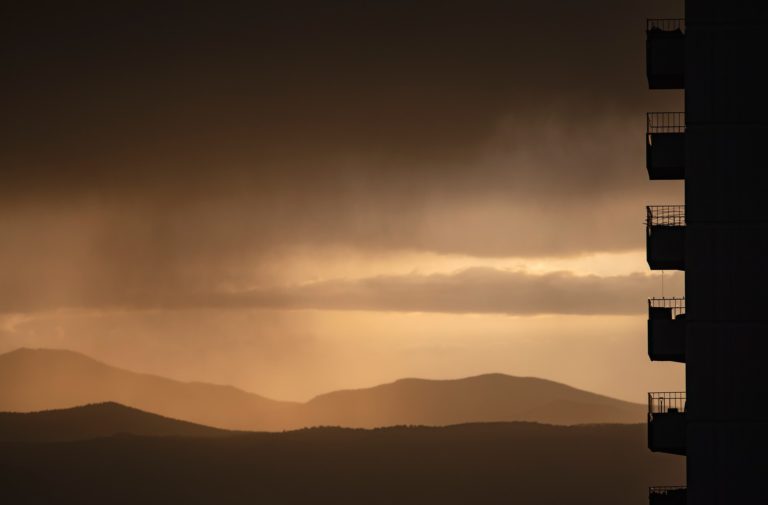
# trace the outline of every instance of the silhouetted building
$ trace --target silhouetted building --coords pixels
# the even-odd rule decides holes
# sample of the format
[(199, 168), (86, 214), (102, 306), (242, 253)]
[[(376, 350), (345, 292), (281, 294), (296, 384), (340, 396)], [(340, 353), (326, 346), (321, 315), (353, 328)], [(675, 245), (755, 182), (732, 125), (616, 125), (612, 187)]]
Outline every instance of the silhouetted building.
[(649, 299), (648, 348), (650, 359), (683, 362), (686, 367), (686, 393), (649, 393), (648, 440), (650, 450), (686, 455), (687, 488), (650, 488), (650, 503), (729, 504), (768, 504), (768, 295), (768, 120), (765, 40), (768, 36), (768, 3), (764, 0), (687, 0), (684, 19), (649, 19), (647, 29), (647, 76), (650, 89), (685, 89), (685, 112), (652, 113), (647, 116), (647, 169), (651, 180), (683, 179), (685, 186), (685, 206), (655, 206), (647, 208), (647, 258), (652, 270), (685, 270), (685, 299)]

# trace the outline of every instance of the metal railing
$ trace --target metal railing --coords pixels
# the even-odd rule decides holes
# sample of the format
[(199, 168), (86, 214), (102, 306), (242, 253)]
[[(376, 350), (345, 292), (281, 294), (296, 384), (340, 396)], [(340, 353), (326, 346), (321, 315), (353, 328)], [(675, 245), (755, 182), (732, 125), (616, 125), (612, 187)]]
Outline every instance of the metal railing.
[(686, 392), (653, 392), (648, 394), (648, 409), (649, 414), (682, 413), (684, 413), (686, 408)]
[(684, 133), (686, 127), (685, 116), (685, 112), (647, 112), (647, 134), (649, 135), (657, 133)]
[(685, 211), (685, 205), (656, 205), (646, 207), (647, 217), (646, 215), (646, 226), (686, 226)]
[(685, 313), (685, 297), (671, 297), (669, 298), (649, 298), (648, 301), (649, 309), (658, 308), (663, 308), (670, 309), (672, 314), (673, 319), (680, 315)]
[(664, 495), (681, 494), (687, 491), (687, 486), (655, 486), (653, 487), (649, 487), (649, 495), (653, 496)]
[(648, 32), (660, 31), (661, 32), (676, 32), (685, 33), (685, 18), (654, 18), (652, 19), (647, 19), (647, 23), (646, 28)]

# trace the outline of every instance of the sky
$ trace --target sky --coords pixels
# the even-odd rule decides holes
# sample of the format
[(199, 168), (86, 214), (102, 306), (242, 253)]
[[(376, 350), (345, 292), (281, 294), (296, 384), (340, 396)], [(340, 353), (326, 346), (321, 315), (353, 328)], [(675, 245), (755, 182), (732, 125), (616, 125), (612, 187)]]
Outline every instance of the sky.
[(678, 17), (683, 11), (663, 1), (581, 1), (277, 0), (256, 2), (44, 2), (3, 7), (0, 160), (0, 353), (21, 347), (69, 348), (121, 367), (180, 379), (230, 384), (276, 399), (301, 400), (335, 389), (364, 387), (405, 377), (450, 378), (493, 372), (540, 377), (642, 403), (648, 390), (680, 390), (684, 371), (678, 364), (649, 363), (646, 352), (646, 297), (682, 295), (682, 273), (650, 273), (644, 260), (644, 205), (683, 202), (680, 182), (648, 182), (644, 166), (644, 112), (682, 110), (682, 95), (675, 91), (648, 91), (644, 75), (645, 17)]

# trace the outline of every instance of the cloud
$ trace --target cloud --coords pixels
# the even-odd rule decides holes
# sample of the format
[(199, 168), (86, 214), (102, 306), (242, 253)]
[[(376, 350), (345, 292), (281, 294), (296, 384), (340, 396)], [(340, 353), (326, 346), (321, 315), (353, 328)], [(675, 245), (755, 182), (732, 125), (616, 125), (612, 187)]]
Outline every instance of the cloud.
[(655, 108), (675, 110), (680, 94), (648, 94), (642, 75), (642, 18), (651, 11), (665, 16), (664, 2), (591, 0), (582, 2), (503, 1), (275, 2), (220, 2), (166, 9), (144, 2), (81, 7), (76, 4), (19, 3), (6, 11), (5, 69), (14, 78), (3, 80), (3, 121), (0, 127), (0, 282), (6, 307), (119, 303), (146, 293), (169, 300), (235, 283), (265, 268), (262, 258), (277, 251), (341, 246), (378, 254), (418, 251), (491, 257), (575, 255), (591, 251), (622, 251), (643, 248), (643, 205), (649, 200), (676, 201), (681, 187), (647, 183), (643, 166), (643, 111)]
[[(492, 313), (514, 315), (564, 314), (594, 315), (599, 314), (621, 315), (644, 313), (647, 309), (643, 300), (659, 290), (659, 277), (640, 274), (604, 277), (594, 276), (577, 276), (567, 272), (533, 275), (522, 272), (506, 271), (489, 268), (472, 268), (451, 274), (385, 276), (354, 280), (334, 280), (284, 288), (269, 288), (225, 295), (215, 295), (199, 301), (221, 307), (254, 307), (415, 312), (474, 313)], [(681, 285), (681, 276), (673, 274), (667, 282), (671, 285)]]
[[(359, 279), (337, 279), (287, 286), (273, 286), (242, 290), (225, 290), (197, 289), (192, 286), (173, 286), (171, 290), (162, 289), (144, 290), (118, 289), (111, 293), (82, 291), (79, 297), (65, 296), (60, 299), (50, 298), (38, 305), (44, 298), (28, 297), (29, 305), (6, 299), (0, 310), (7, 312), (64, 308), (127, 309), (300, 309), (459, 313), (488, 313), (526, 316), (544, 314), (615, 315), (640, 314), (646, 310), (644, 299), (659, 291), (660, 279), (656, 276), (637, 274), (618, 276), (578, 276), (568, 272), (559, 272), (535, 275), (519, 271), (509, 271), (483, 267), (478, 267), (447, 274), (381, 276)], [(682, 287), (682, 275), (673, 274), (667, 278), (667, 286)]]
[[(437, 2), (421, 0), (387, 3), (334, 1), (319, 8), (315, 2), (224, 3), (213, 8), (187, 1), (184, 8), (166, 11), (137, 2), (125, 6), (117, 16), (108, 8), (15, 6), (5, 15), (13, 20), (5, 48), (15, 78), (5, 82), (6, 118), (0, 153), (4, 174), (0, 194), (4, 200), (68, 200), (89, 197), (170, 204), (219, 198), (269, 199), (272, 194), (304, 201), (314, 209), (354, 204), (376, 191), (382, 212), (392, 200), (416, 207), (435, 192), (460, 200), (469, 191), (482, 195), (495, 188), (516, 189), (509, 197), (536, 194), (542, 201), (631, 187), (630, 181), (642, 181), (643, 112), (654, 103), (642, 80), (642, 34), (637, 21), (654, 8), (646, 2), (619, 3), (602, 0), (552, 6), (538, 1)], [(656, 107), (670, 108), (681, 97), (673, 93), (654, 98)], [(498, 155), (492, 164), (486, 159), (489, 150)]]

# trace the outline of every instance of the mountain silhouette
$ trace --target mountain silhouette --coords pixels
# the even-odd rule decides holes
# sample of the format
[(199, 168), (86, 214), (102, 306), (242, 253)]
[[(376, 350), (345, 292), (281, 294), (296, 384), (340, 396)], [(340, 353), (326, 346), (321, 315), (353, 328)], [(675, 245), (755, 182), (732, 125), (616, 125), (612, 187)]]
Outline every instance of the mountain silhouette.
[(228, 386), (182, 382), (112, 367), (73, 351), (20, 349), (0, 356), (0, 411), (25, 412), (65, 408), (94, 403), (114, 402), (175, 419), (231, 430), (274, 431), (322, 425), (367, 428), (397, 425), (423, 425), (440, 426), (465, 423), (525, 421), (564, 425), (602, 423), (634, 423), (644, 421), (646, 406), (614, 399), (543, 379), (492, 374), (453, 380), (404, 379), (371, 388), (339, 391), (321, 395), (305, 403), (282, 402), (269, 399)]
[(526, 421), (565, 425), (596, 423), (634, 423), (644, 420), (645, 407), (580, 390), (558, 383), (542, 379), (513, 377), (501, 374), (489, 374), (463, 379), (447, 380), (403, 379), (393, 383), (365, 389), (334, 392), (316, 397), (305, 405), (308, 418), (316, 425), (340, 425), (354, 427), (370, 427), (402, 424), (436, 426), (477, 422), (512, 421)]
[(228, 436), (234, 433), (209, 427), (159, 416), (112, 402), (97, 404), (91, 404), (75, 408), (26, 413), (0, 412), (0, 442), (57, 442), (90, 439), (126, 434), (143, 436), (208, 437)]
[(232, 429), (279, 429), (282, 425), (280, 415), (291, 404), (267, 399), (232, 387), (198, 383), (186, 383), (152, 375), (136, 373), (106, 365), (84, 355), (72, 351), (19, 349), (0, 356), (0, 411), (24, 412), (65, 408), (94, 403), (115, 402), (164, 416), (210, 426)]

